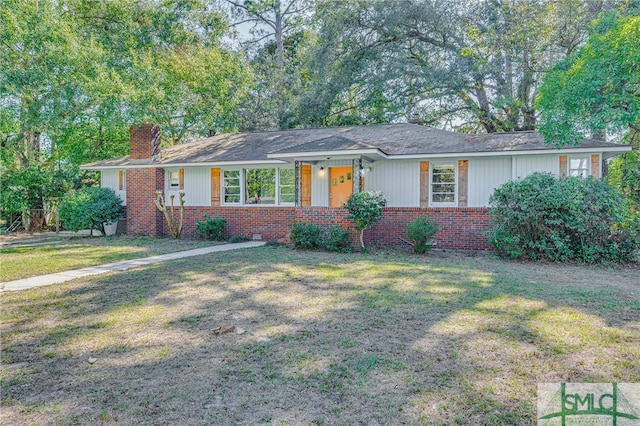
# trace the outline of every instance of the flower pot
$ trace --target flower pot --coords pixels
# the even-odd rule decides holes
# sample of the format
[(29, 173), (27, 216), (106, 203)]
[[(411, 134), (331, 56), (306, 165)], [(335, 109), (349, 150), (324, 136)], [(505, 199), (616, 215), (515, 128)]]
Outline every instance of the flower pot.
[(115, 235), (117, 229), (118, 221), (114, 221), (116, 222), (108, 223), (103, 223), (105, 234), (105, 236), (110, 236)]

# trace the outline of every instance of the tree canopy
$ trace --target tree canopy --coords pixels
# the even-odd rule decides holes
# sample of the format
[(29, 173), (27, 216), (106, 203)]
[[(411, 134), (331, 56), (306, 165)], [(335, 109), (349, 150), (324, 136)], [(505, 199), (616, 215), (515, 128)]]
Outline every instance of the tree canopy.
[(429, 125), (455, 127), (464, 131), (489, 132), (534, 129), (537, 123), (535, 100), (543, 73), (558, 60), (573, 52), (586, 37), (590, 21), (602, 10), (611, 6), (604, 2), (564, 1), (494, 1), (472, 2), (457, 0), (444, 2), (436, 0), (334, 2), (329, 0), (320, 2), (316, 10), (320, 34), (314, 64), (310, 68), (316, 72), (314, 90), (308, 93), (306, 110), (312, 112), (306, 121), (317, 124), (343, 122), (347, 123), (386, 121), (416, 115)]
[[(176, 144), (221, 132), (364, 124), (408, 120), (465, 132), (493, 132), (541, 129), (549, 141), (571, 144), (584, 135), (631, 131), (631, 139), (640, 129), (639, 15), (631, 2), (616, 0), (586, 1), (510, 0), (365, 0), (338, 2), (331, 0), (170, 0), (101, 2), (92, 0), (0, 0), (0, 164), (3, 184), (18, 188), (33, 176), (28, 198), (3, 197), (3, 207), (41, 208), (49, 194), (45, 187), (66, 188), (82, 185), (77, 174), (61, 187), (57, 183), (60, 169), (66, 174), (78, 164), (128, 154), (128, 127), (148, 120), (163, 127), (163, 144)], [(637, 176), (636, 171), (628, 168), (618, 176)], [(624, 179), (630, 192), (637, 193), (637, 186)], [(51, 185), (33, 177), (41, 171)], [(236, 28), (251, 24), (245, 34)], [(621, 164), (634, 164), (627, 156)]]
[(630, 129), (634, 132), (640, 132), (640, 15), (622, 16), (615, 13), (605, 15), (598, 21), (585, 45), (557, 64), (546, 74), (539, 101), (539, 106), (542, 110), (542, 123), (540, 130), (548, 140), (555, 141), (562, 144), (575, 144), (583, 137), (592, 135), (613, 134)]
[(144, 121), (152, 121), (162, 126), (167, 143), (174, 144), (215, 131), (234, 129), (234, 109), (244, 95), (248, 74), (238, 55), (224, 48), (220, 40), (226, 29), (224, 15), (199, 0), (175, 2), (141, 2), (130, 0), (115, 2), (97, 2), (86, 0), (0, 0), (0, 37), (2, 41), (0, 59), (0, 116), (3, 124), (0, 129), (5, 160), (12, 156), (24, 166), (41, 155), (41, 148), (52, 156), (76, 163), (126, 154), (128, 126)]

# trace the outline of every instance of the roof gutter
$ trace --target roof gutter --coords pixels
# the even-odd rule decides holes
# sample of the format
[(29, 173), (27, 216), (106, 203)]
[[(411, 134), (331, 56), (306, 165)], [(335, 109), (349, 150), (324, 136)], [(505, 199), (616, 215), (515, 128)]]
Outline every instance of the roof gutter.
[(275, 165), (284, 164), (289, 164), (285, 161), (279, 160), (253, 160), (249, 161), (204, 162), (174, 163), (139, 164), (109, 165), (81, 165), (79, 169), (86, 170), (132, 169), (157, 168), (188, 167), (218, 167), (242, 165), (260, 165), (271, 164)]
[(542, 150), (536, 150), (516, 151), (518, 150), (504, 151), (476, 152), (456, 152), (444, 153), (422, 154), (396, 154), (387, 156), (387, 159), (394, 160), (437, 158), (466, 157), (483, 157), (533, 155), (558, 154), (563, 153), (574, 153), (578, 154), (585, 153), (596, 153), (600, 152), (617, 154), (631, 151), (632, 147), (628, 145), (617, 147), (581, 148), (546, 149)]

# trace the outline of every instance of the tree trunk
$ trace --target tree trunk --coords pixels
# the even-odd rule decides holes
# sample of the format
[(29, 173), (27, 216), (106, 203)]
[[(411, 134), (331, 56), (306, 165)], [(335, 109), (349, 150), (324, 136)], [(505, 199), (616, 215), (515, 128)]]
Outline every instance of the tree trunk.
[(21, 168), (27, 168), (31, 163), (39, 160), (40, 156), (40, 133), (32, 130), (26, 130), (23, 134), (23, 149), (20, 153), (19, 159)]
[(29, 213), (30, 218), (28, 230), (30, 233), (42, 231), (45, 225), (45, 215), (43, 209), (31, 209)]
[(277, 50), (277, 54), (278, 62), (281, 67), (284, 66), (284, 52), (283, 29), (283, 16), (281, 15), (279, 9), (275, 13), (275, 35)]

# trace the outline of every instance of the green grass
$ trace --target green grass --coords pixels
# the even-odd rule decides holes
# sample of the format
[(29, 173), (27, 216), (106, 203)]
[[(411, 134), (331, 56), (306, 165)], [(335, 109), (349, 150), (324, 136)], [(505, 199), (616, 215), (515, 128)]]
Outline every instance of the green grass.
[(113, 237), (75, 238), (61, 242), (44, 245), (10, 248), (2, 249), (2, 263), (0, 269), (0, 281), (10, 281), (40, 275), (75, 269), (107, 263), (191, 249), (212, 244), (208, 242), (138, 237), (117, 236)]
[[(3, 312), (0, 324), (2, 343), (2, 423), (20, 424), (321, 424), (536, 425), (536, 387), (539, 382), (640, 382), (640, 277), (637, 266), (613, 268), (507, 262), (487, 257), (429, 255), (301, 253), (284, 248), (266, 247), (201, 256), (29, 291), (3, 294)], [(213, 330), (234, 325), (245, 333), (216, 334)]]

